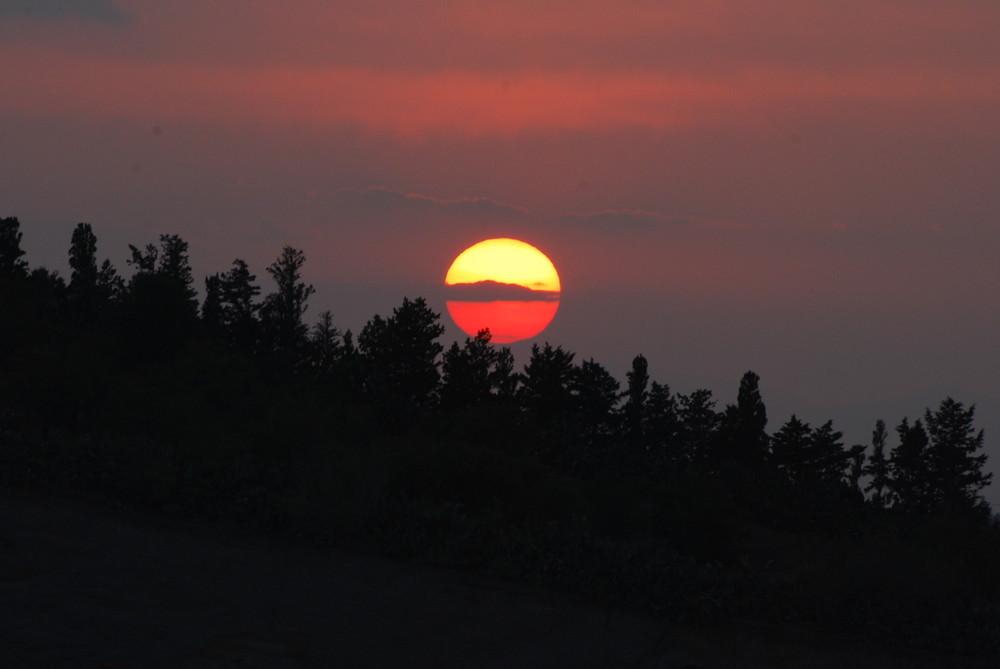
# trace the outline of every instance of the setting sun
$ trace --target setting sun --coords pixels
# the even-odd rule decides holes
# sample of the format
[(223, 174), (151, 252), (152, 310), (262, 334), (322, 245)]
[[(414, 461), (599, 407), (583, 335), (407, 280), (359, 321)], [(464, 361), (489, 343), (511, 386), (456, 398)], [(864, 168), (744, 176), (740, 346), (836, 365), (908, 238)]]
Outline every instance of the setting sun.
[(473, 337), (480, 329), (489, 328), (494, 343), (510, 343), (535, 336), (545, 329), (555, 315), (558, 308), (561, 285), (557, 271), (547, 256), (532, 245), (511, 238), (499, 238), (482, 241), (467, 249), (454, 260), (445, 278), (451, 297), (446, 303), (449, 313), (458, 327)]
[(560, 289), (559, 277), (554, 266), (547, 256), (531, 245), (518, 240), (507, 238), (498, 238), (482, 241), (467, 249), (457, 257), (449, 269), (445, 281), (446, 285), (470, 284), (482, 281), (492, 281), (500, 283), (518, 285), (535, 290), (549, 291), (558, 293)]

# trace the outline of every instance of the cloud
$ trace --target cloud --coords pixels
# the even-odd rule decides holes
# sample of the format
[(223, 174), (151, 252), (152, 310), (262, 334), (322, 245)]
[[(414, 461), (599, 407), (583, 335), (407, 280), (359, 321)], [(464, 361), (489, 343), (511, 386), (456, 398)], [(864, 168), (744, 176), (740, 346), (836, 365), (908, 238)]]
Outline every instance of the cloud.
[(667, 215), (652, 211), (628, 209), (608, 209), (594, 212), (570, 212), (554, 217), (550, 222), (556, 225), (569, 227), (575, 230), (588, 230), (596, 232), (649, 232), (661, 229), (666, 226), (682, 226), (691, 225), (715, 228), (747, 228), (747, 224), (721, 219), (708, 219)]
[(558, 292), (533, 289), (522, 285), (497, 282), (490, 279), (473, 283), (461, 283), (449, 285), (446, 289), (447, 300), (460, 301), (486, 302), (497, 301), (551, 301), (560, 299)]
[(130, 18), (129, 14), (117, 6), (115, 0), (0, 0), (0, 17), (22, 17), (38, 19), (75, 18), (95, 20), (114, 24), (127, 22)]
[(374, 186), (363, 190), (349, 189), (339, 189), (334, 196), (335, 203), (341, 207), (370, 214), (391, 212), (432, 213), (444, 214), (451, 217), (470, 218), (481, 220), (504, 219), (519, 219), (525, 217), (527, 212), (524, 208), (500, 202), (488, 197), (479, 197), (448, 199), (413, 193), (408, 193), (381, 186)]
[[(134, 44), (146, 58), (163, 59), (174, 57), (219, 65), (356, 67), (395, 72), (440, 71), (459, 66), (476, 71), (497, 73), (516, 81), (518, 72), (532, 69), (622, 72), (652, 69), (677, 73), (722, 73), (783, 63), (829, 72), (902, 62), (935, 63), (947, 67), (980, 68), (995, 59), (995, 36), (1000, 7), (984, 0), (948, 3), (931, 0), (881, 0), (877, 3), (831, 3), (818, 0), (773, 0), (768, 3), (636, 0), (610, 8), (605, 0), (507, 0), (502, 3), (461, 0), (444, 3), (406, 3), (395, 0), (298, 0), (289, 7), (264, 0), (240, 0), (237, 20), (217, 2), (165, 2), (161, 0), (129, 0), (128, 8), (143, 19)], [(47, 0), (60, 7), (111, 3)], [(32, 0), (3, 1), (22, 10)]]
[(414, 72), (355, 66), (298, 67), (277, 65), (221, 65), (175, 54), (161, 59), (147, 58), (138, 45), (140, 26), (105, 40), (93, 35), (68, 35), (63, 42), (17, 28), (18, 36), (0, 43), (0, 77), (5, 83), (4, 106), (21, 114), (62, 116), (70, 99), (75, 114), (99, 118), (158, 118), (165, 122), (196, 121), (246, 127), (294, 122), (331, 128), (347, 125), (415, 140), (444, 137), (516, 136), (527, 132), (608, 132), (639, 127), (669, 133), (683, 128), (742, 127), (759, 123), (791, 122), (803, 117), (832, 121), (880, 109), (871, 118), (892, 127), (903, 110), (909, 117), (922, 109), (938, 110), (938, 121), (967, 107), (992, 116), (1000, 104), (995, 82), (1000, 74), (1000, 63), (989, 63), (984, 71), (933, 66), (913, 68), (892, 65), (833, 72), (791, 64), (749, 65), (710, 75), (638, 69), (619, 72), (533, 68), (507, 73), (477, 71), (456, 67)]

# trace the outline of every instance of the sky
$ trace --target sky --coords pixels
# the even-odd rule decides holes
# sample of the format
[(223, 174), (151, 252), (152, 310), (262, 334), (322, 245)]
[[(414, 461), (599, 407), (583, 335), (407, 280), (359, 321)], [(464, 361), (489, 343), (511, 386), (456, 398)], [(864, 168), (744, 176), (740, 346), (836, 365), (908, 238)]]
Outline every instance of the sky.
[[(406, 297), (425, 296), (446, 324), (445, 344), (465, 337), (446, 316), (444, 274), (460, 251), (489, 236), (522, 238), (548, 254), (560, 272), (563, 296), (555, 320), (540, 337), (624, 375), (636, 353), (647, 356), (652, 377), (680, 392), (710, 387), (723, 403), (733, 401), (743, 371), (757, 371), (774, 430), (794, 412), (815, 425), (831, 417), (850, 442), (866, 442), (877, 417), (893, 425), (950, 395), (976, 407), (993, 460), (1000, 461), (1000, 279), (995, 260), (1000, 241), (1000, 4), (989, 0), (700, 1), (596, 0), (319, 1), (0, 0), (0, 215), (20, 217), (29, 262), (68, 274), (67, 249), (76, 222), (93, 224), (100, 250), (126, 274), (127, 244), (144, 245), (169, 232), (187, 239), (198, 280), (243, 257), (269, 290), (265, 269), (286, 243), (306, 251), (305, 277), (317, 287), (308, 316), (330, 309), (337, 327), (358, 332), (373, 314), (386, 315)], [(519, 365), (528, 361), (530, 341), (512, 346)]]

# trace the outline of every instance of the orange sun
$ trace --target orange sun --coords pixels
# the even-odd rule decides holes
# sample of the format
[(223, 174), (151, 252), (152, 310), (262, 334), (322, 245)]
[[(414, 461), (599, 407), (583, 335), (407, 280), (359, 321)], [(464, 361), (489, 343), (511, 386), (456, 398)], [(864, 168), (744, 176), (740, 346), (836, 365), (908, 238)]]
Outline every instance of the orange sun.
[(558, 274), (552, 262), (538, 249), (524, 242), (508, 238), (487, 239), (468, 248), (456, 258), (449, 269), (445, 279), (450, 298), (446, 303), (449, 313), (457, 326), (472, 337), (480, 330), (488, 327), (494, 343), (509, 343), (534, 337), (545, 329), (554, 317), (558, 308), (561, 286)]

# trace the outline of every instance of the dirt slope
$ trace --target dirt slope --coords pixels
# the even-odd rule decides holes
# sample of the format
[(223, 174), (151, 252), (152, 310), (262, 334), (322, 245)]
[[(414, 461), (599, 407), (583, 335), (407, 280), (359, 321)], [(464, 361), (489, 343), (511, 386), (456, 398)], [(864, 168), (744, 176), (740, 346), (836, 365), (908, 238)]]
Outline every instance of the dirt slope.
[(973, 662), (868, 645), (840, 638), (747, 623), (704, 629), (676, 626), (577, 602), (570, 597), (477, 576), (334, 551), (275, 544), (221, 528), (175, 522), (100, 504), (0, 490), (0, 667), (381, 667), (404, 666), (463, 667), (603, 667), (630, 666), (679, 668), (905, 668), (983, 666)]

